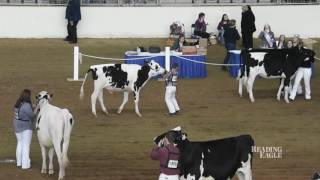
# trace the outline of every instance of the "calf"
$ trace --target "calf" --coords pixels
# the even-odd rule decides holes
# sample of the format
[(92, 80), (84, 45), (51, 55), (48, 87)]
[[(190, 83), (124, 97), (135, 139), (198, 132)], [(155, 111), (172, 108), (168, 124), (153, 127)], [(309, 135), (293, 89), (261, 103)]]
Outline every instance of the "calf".
[(277, 99), (280, 100), (281, 91), (284, 85), (285, 93), (285, 100), (288, 104), (289, 102), (288, 96), (289, 92), (289, 87), (290, 81), (298, 68), (302, 65), (303, 62), (308, 60), (316, 54), (313, 51), (308, 49), (295, 47), (291, 49), (258, 49), (242, 50), (241, 55), (242, 65), (239, 74), (239, 94), (242, 98), (242, 89), (243, 85), (245, 85), (249, 94), (251, 102), (254, 102), (254, 98), (252, 90), (255, 79), (258, 75), (261, 77), (270, 79), (271, 78), (281, 78), (281, 84), (278, 90)]
[(46, 154), (46, 148), (49, 148), (49, 169), (48, 173), (53, 175), (54, 171), (53, 166), (53, 162), (54, 150), (57, 156), (60, 169), (59, 170), (59, 180), (63, 179), (65, 175), (65, 169), (68, 163), (68, 159), (67, 154), (72, 128), (74, 124), (74, 119), (70, 112), (66, 109), (61, 109), (48, 103), (52, 96), (53, 95), (49, 95), (47, 91), (42, 91), (36, 96), (37, 104), (37, 109), (41, 109), (40, 110), (37, 116), (36, 129), (39, 142), (41, 148), (42, 158), (42, 166), (41, 173), (47, 173)]
[[(182, 132), (180, 126), (170, 131), (174, 131), (176, 135), (176, 140), (175, 142), (180, 151), (179, 168), (180, 166), (181, 177), (190, 180), (201, 180), (205, 179), (224, 180), (229, 180), (236, 174), (240, 180), (252, 180), (252, 174), (251, 170), (252, 164), (252, 146), (254, 146), (254, 141), (250, 135), (245, 135), (234, 137), (216, 140), (200, 142), (192, 142), (188, 140), (186, 134)], [(153, 140), (158, 146), (162, 146), (164, 137), (166, 133), (164, 133)]]
[(80, 90), (80, 98), (82, 98), (84, 93), (83, 89), (86, 78), (88, 73), (92, 72), (94, 83), (94, 90), (91, 96), (92, 112), (96, 117), (96, 101), (98, 97), (102, 110), (107, 114), (109, 114), (103, 102), (103, 90), (104, 88), (110, 91), (117, 91), (124, 92), (124, 96), (123, 101), (119, 108), (117, 112), (120, 114), (128, 100), (128, 93), (133, 92), (134, 99), (135, 105), (135, 111), (137, 115), (141, 117), (141, 114), (138, 107), (140, 90), (141, 90), (150, 78), (164, 73), (166, 71), (156, 62), (152, 60), (143, 66), (132, 64), (107, 64), (95, 65), (91, 66), (86, 74)]

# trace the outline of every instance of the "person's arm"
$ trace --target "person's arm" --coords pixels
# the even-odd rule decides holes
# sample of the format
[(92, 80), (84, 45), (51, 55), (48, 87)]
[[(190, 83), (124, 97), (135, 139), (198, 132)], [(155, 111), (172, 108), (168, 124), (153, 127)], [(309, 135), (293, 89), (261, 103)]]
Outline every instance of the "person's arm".
[(151, 159), (156, 160), (160, 160), (161, 156), (162, 157), (164, 153), (164, 148), (162, 147), (154, 147), (152, 150), (150, 155)]
[(221, 20), (217, 27), (218, 30), (221, 30), (222, 28), (222, 22)]

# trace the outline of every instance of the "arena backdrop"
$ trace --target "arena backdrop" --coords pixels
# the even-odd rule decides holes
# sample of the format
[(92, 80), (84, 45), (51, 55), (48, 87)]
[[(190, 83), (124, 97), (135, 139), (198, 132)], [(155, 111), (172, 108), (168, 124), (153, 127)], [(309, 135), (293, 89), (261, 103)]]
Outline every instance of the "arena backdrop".
[[(52, 103), (60, 107), (68, 107), (75, 117), (75, 125), (71, 137), (69, 151), (70, 165), (66, 170), (66, 180), (150, 180), (157, 179), (159, 172), (159, 163), (151, 160), (149, 154), (153, 145), (152, 141), (153, 137), (180, 124), (188, 134), (189, 139), (194, 141), (216, 139), (245, 134), (252, 134), (257, 147), (275, 147), (281, 150), (281, 157), (261, 158), (259, 153), (254, 153), (253, 166), (253, 179), (258, 180), (301, 180), (310, 179), (314, 172), (320, 169), (319, 144), (320, 94), (319, 61), (315, 62), (316, 68), (315, 75), (312, 79), (312, 100), (307, 102), (301, 95), (293, 102), (287, 105), (284, 101), (278, 102), (276, 96), (279, 80), (258, 79), (255, 85), (254, 93), (256, 98), (256, 103), (250, 103), (247, 94), (243, 99), (237, 95), (238, 81), (218, 67), (207, 66), (208, 77), (203, 79), (179, 80), (177, 97), (182, 109), (181, 115), (170, 118), (166, 115), (167, 111), (164, 101), (164, 82), (151, 80), (141, 92), (140, 107), (143, 118), (136, 117), (131, 95), (122, 115), (117, 115), (116, 111), (122, 100), (123, 95), (119, 93), (109, 94), (106, 90), (104, 98), (111, 115), (105, 116), (98, 107), (98, 118), (94, 118), (91, 113), (90, 100), (93, 84), (93, 80), (87, 80), (85, 87), (85, 97), (83, 101), (79, 101), (79, 93), (81, 82), (67, 82), (67, 78), (72, 77), (73, 59), (73, 46), (65, 43), (60, 39), (0, 39), (0, 159), (15, 159), (15, 153), (16, 139), (12, 129), (13, 106), (22, 88), (30, 88), (33, 93), (32, 98), (41, 90), (46, 90), (54, 94)], [(123, 57), (125, 51), (134, 49), (138, 45), (147, 47), (153, 44), (164, 45), (166, 39), (80, 39), (79, 45), (82, 52), (99, 56), (110, 57)], [(31, 149), (32, 169), (24, 171), (19, 169), (14, 164), (0, 163), (0, 179), (21, 180), (52, 180), (57, 179), (57, 174), (52, 176), (40, 174), (41, 164), (41, 156), (38, 141), (34, 132)], [(213, 46), (209, 48), (208, 62), (222, 62), (224, 55), (224, 48), (219, 46)], [(83, 63), (80, 67), (80, 75), (84, 75), (90, 64), (109, 63), (104, 61), (84, 59)], [(316, 53), (320, 54), (318, 42), (315, 46)], [(55, 158), (55, 171), (57, 172), (57, 162)]]

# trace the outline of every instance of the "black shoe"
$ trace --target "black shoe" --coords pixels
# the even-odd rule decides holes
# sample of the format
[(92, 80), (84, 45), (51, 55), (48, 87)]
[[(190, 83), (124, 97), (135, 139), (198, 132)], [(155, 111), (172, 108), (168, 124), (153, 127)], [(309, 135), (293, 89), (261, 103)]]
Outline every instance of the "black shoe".
[(180, 114), (180, 110), (178, 110), (175, 112), (175, 116), (176, 115)]
[(70, 38), (68, 37), (66, 37), (62, 40), (65, 41), (70, 41)]
[(168, 113), (168, 116), (172, 117), (176, 115), (176, 111), (175, 113)]

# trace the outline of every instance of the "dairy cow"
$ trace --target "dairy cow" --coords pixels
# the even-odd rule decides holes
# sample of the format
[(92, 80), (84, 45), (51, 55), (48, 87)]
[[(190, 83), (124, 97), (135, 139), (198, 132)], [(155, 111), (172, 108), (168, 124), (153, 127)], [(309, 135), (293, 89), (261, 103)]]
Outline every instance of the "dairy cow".
[[(172, 130), (176, 135), (175, 145), (176, 144), (180, 151), (179, 167), (181, 174), (181, 179), (194, 180), (229, 180), (236, 174), (240, 180), (252, 180), (252, 174), (251, 170), (252, 164), (252, 146), (254, 146), (254, 141), (250, 135), (245, 135), (234, 137), (216, 140), (197, 142), (188, 141), (186, 133), (182, 132), (180, 126)], [(163, 146), (163, 140), (166, 133), (165, 133), (154, 138), (154, 142), (159, 146)]]
[(309, 61), (314, 59), (315, 52), (309, 49), (296, 47), (291, 49), (256, 49), (242, 50), (241, 55), (241, 61), (242, 65), (239, 74), (239, 94), (242, 98), (242, 91), (243, 85), (246, 86), (251, 102), (255, 102), (252, 90), (255, 79), (258, 76), (269, 79), (276, 78), (281, 78), (281, 83), (277, 95), (277, 99), (280, 100), (281, 91), (284, 85), (285, 93), (285, 100), (288, 104), (289, 102), (288, 96), (289, 92), (289, 87), (290, 81), (293, 77), (298, 68), (302, 65), (304, 61)]
[(84, 90), (83, 89), (87, 75), (91, 72), (93, 77), (94, 83), (94, 90), (91, 96), (92, 112), (96, 117), (96, 101), (98, 97), (102, 110), (107, 114), (109, 114), (103, 102), (103, 90), (104, 88), (110, 91), (119, 91), (124, 93), (123, 101), (119, 108), (117, 112), (120, 114), (128, 100), (128, 96), (129, 92), (133, 92), (134, 99), (135, 105), (135, 111), (137, 115), (141, 117), (141, 114), (138, 107), (140, 90), (142, 89), (150, 78), (164, 73), (166, 71), (156, 62), (152, 60), (150, 62), (146, 62), (144, 66), (142, 66), (135, 64), (108, 64), (94, 65), (90, 67), (86, 74), (80, 90), (80, 98), (82, 98), (84, 94)]

